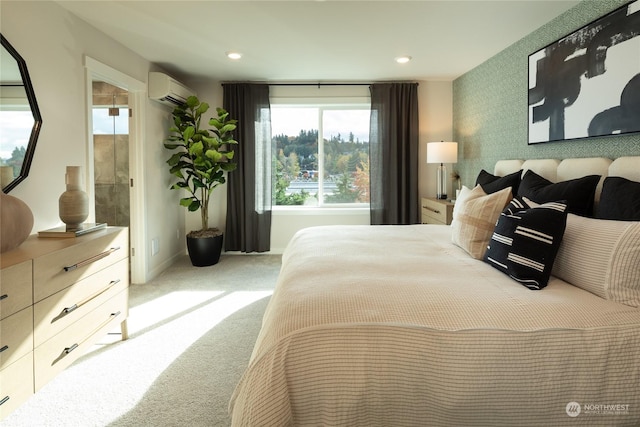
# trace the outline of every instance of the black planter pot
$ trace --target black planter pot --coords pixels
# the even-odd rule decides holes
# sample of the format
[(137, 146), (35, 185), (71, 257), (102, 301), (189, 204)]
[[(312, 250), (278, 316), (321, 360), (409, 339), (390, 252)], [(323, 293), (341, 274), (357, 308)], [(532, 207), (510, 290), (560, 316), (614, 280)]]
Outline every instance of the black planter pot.
[(223, 235), (217, 235), (219, 236), (200, 238), (195, 238), (187, 236), (187, 244), (188, 252), (192, 265), (197, 267), (210, 266), (218, 263), (221, 254), (223, 241)]

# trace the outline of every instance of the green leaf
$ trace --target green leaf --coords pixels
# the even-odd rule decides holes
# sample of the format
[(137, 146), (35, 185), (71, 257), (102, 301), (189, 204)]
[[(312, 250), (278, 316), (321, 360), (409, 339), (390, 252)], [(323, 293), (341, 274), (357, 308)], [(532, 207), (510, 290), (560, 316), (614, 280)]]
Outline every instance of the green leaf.
[(195, 130), (193, 126), (189, 126), (184, 130), (183, 135), (183, 140), (186, 142), (190, 140), (193, 136), (195, 134)]
[(205, 102), (202, 102), (195, 111), (195, 115), (200, 116), (206, 112), (209, 108), (209, 104)]
[(209, 150), (207, 150), (205, 154), (207, 158), (208, 158), (214, 161), (214, 162), (218, 162), (222, 159), (223, 155), (219, 152), (217, 150), (211, 149)]
[(205, 136), (203, 136), (203, 140), (207, 145), (216, 149), (220, 146), (219, 145), (217, 138), (213, 137)]
[(220, 133), (230, 132), (236, 129), (237, 126), (234, 124), (227, 123), (221, 128), (219, 128)]
[(223, 127), (224, 125), (224, 123), (220, 121), (216, 118), (211, 118), (209, 122), (209, 125), (213, 126), (217, 129), (219, 129)]
[(181, 158), (183, 154), (181, 153), (175, 153), (167, 160), (167, 164), (169, 164), (169, 166), (173, 166), (177, 165)]
[(189, 148), (189, 153), (196, 156), (201, 156), (203, 153), (203, 146), (202, 142), (197, 142), (192, 144)]
[(190, 197), (188, 198), (184, 198), (180, 199), (180, 205), (182, 206), (189, 207), (192, 203), (192, 198)]
[(237, 164), (235, 163), (221, 163), (220, 165), (221, 169), (222, 169), (227, 172), (230, 172), (236, 169), (237, 168)]
[(180, 178), (183, 178), (182, 171), (183, 168), (179, 165), (176, 165), (170, 168), (170, 173)]
[(201, 205), (200, 201), (196, 200), (195, 200), (189, 205), (188, 210), (192, 212), (197, 211), (201, 206)]
[(194, 177), (193, 182), (194, 188), (202, 188), (207, 186), (202, 182), (202, 180), (198, 178), (197, 178)]
[(216, 109), (217, 114), (220, 119), (224, 121), (226, 117), (228, 117), (229, 114), (225, 109), (218, 107)]
[(192, 95), (187, 98), (186, 104), (191, 110), (199, 104), (199, 100), (196, 96)]

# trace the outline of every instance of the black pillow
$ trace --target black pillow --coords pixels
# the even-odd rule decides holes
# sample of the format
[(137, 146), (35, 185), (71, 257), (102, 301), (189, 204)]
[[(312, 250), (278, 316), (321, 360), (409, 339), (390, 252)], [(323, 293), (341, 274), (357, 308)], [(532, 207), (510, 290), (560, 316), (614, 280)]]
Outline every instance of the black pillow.
[(485, 193), (490, 194), (501, 190), (508, 187), (512, 187), (512, 196), (518, 195), (517, 194), (521, 179), (521, 170), (505, 176), (501, 177), (493, 175), (482, 169), (477, 177), (475, 185), (480, 185)]
[(527, 170), (522, 179), (518, 191), (518, 196), (525, 197), (537, 203), (543, 203), (560, 200), (566, 201), (568, 212), (583, 216), (593, 216), (593, 207), (596, 187), (600, 179), (600, 175), (591, 175), (580, 178), (554, 183), (542, 177), (531, 170)]
[(542, 289), (547, 285), (551, 272), (566, 226), (567, 206), (564, 202), (550, 202), (531, 207), (522, 198), (514, 198), (501, 214), (498, 220), (483, 260), (528, 288), (534, 290)]
[(640, 221), (640, 182), (633, 181), (620, 177), (607, 177), (604, 181), (599, 204), (596, 210), (596, 218), (602, 219), (617, 220)]

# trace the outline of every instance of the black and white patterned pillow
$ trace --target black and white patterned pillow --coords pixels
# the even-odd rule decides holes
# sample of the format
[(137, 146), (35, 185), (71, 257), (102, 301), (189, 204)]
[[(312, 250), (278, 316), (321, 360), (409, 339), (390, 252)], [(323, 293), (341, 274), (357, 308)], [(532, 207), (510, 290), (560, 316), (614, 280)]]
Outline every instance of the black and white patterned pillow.
[(501, 214), (498, 220), (483, 260), (512, 278), (529, 289), (538, 290), (543, 288), (547, 285), (556, 256), (566, 227), (567, 207), (566, 202), (549, 202), (532, 207), (524, 198), (514, 198)]

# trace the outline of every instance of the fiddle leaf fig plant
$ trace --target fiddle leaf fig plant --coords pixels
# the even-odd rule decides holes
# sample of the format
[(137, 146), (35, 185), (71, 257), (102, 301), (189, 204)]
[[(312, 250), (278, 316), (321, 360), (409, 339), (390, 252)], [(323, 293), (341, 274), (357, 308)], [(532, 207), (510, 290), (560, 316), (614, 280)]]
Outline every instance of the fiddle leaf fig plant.
[(191, 231), (188, 235), (192, 237), (202, 237), (221, 234), (217, 228), (209, 228), (209, 200), (214, 188), (226, 182), (225, 173), (235, 170), (237, 166), (234, 156), (234, 147), (239, 143), (234, 139), (233, 132), (236, 128), (237, 120), (229, 118), (229, 113), (221, 108), (216, 108), (217, 116), (209, 120), (210, 129), (201, 128), (202, 117), (209, 109), (209, 104), (201, 101), (195, 96), (190, 96), (184, 104), (177, 107), (172, 111), (173, 125), (169, 130), (171, 134), (164, 144), (165, 148), (175, 151), (167, 161), (171, 174), (177, 178), (177, 182), (173, 183), (170, 188), (186, 190), (188, 196), (180, 199), (180, 204), (190, 211), (201, 211), (202, 230)]

